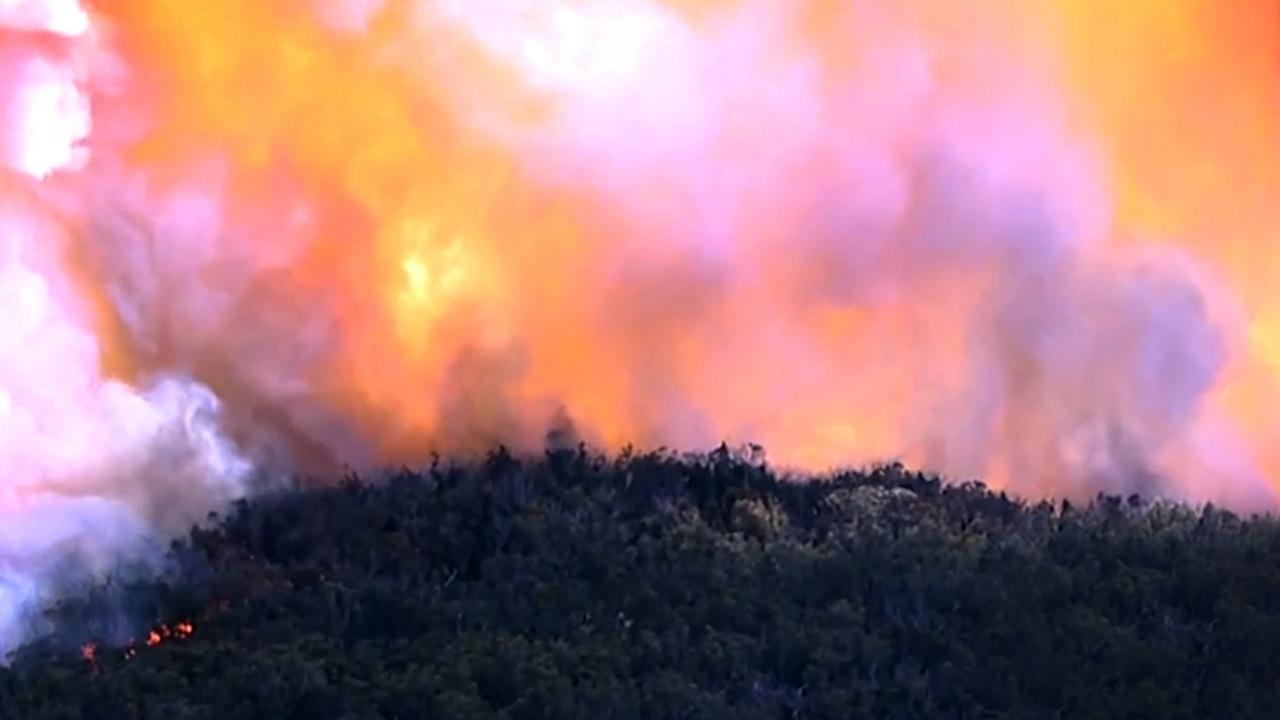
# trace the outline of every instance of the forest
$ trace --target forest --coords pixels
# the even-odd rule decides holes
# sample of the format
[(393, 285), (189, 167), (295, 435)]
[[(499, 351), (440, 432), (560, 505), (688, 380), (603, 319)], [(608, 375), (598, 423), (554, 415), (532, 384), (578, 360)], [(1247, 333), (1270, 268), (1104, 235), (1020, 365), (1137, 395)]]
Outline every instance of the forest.
[(1280, 527), (1271, 516), (1240, 517), (1222, 509), (1100, 495), (1090, 503), (1024, 502), (975, 483), (953, 484), (893, 464), (799, 479), (774, 470), (754, 448), (689, 455), (662, 450), (604, 455), (579, 446), (529, 458), (499, 450), (475, 463), (445, 463), (244, 500), (171, 544), (163, 573), (106, 580), (47, 609), (51, 632), (21, 649), (0, 670), (0, 717), (20, 719), (323, 719), (682, 720), (851, 719), (1190, 720), (1273, 717), (1280, 704)]

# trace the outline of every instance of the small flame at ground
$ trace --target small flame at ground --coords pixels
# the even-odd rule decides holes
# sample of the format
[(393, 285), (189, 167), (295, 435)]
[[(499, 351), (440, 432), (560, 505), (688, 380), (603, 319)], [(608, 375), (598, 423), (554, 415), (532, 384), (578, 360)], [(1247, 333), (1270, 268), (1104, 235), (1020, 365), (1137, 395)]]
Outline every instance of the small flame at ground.
[(194, 633), (194, 625), (189, 622), (180, 622), (173, 625), (161, 625), (151, 630), (145, 639), (145, 646), (154, 647), (173, 639), (187, 639)]

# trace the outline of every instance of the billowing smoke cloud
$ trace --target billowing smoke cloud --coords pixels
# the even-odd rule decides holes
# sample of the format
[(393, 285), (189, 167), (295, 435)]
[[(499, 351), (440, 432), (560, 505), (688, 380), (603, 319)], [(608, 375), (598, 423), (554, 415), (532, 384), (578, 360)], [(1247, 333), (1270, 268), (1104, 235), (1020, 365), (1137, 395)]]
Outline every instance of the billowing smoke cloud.
[[(108, 572), (125, 562), (153, 557), (156, 535), (176, 532), (238, 495), (251, 467), (218, 432), (219, 400), (206, 388), (180, 371), (131, 386), (105, 374), (93, 309), (80, 292), (67, 258), (78, 223), (60, 210), (56, 187), (41, 187), (36, 180), (60, 169), (75, 168), (84, 155), (80, 144), (89, 130), (88, 101), (82, 91), (71, 38), (22, 36), (0, 45), (0, 91), (7, 114), (0, 128), (4, 170), (0, 180), (0, 456), (0, 654), (9, 652), (29, 624), (60, 569), (70, 564), (93, 573)], [(0, 5), (0, 20), (12, 30), (73, 36), (83, 33), (88, 19), (73, 3), (34, 4)]]
[(499, 442), (534, 450), (567, 421), (584, 440), (606, 447), (762, 442), (776, 463), (809, 469), (895, 458), (1034, 495), (1086, 496), (1103, 489), (1270, 508), (1280, 460), (1268, 439), (1280, 428), (1280, 298), (1267, 289), (1280, 175), (1280, 28), (1273, 3), (1134, 2), (1104, 19), (1067, 2), (770, 2), (751, 0), (314, 0), (310, 3), (24, 0), (0, 3), (0, 91), (7, 109), (0, 135), (4, 175), (0, 387), (0, 646), (10, 645), (67, 552), (99, 572), (241, 493), (252, 474), (419, 461), (430, 451), (471, 454)]

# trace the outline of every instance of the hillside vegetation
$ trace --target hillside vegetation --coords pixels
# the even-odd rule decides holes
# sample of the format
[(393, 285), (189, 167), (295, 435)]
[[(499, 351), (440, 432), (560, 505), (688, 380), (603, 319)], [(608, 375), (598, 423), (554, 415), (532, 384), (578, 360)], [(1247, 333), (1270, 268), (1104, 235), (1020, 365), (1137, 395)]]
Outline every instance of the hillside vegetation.
[[(1227, 512), (1104, 497), (1085, 507), (1024, 504), (976, 485), (949, 486), (897, 466), (838, 474), (802, 483), (785, 481), (750, 456), (723, 450), (699, 457), (663, 453), (601, 457), (580, 448), (522, 462), (501, 451), (476, 466), (437, 465), (368, 484), (353, 478), (331, 489), (289, 492), (242, 503), (172, 548), (172, 573), (163, 580), (107, 585), (50, 610), (60, 632), (24, 648), (0, 674), (0, 718), (43, 719), (403, 718), (545, 720), (967, 719), (1265, 718), (1280, 709), (1280, 526), (1271, 518), (1241, 519)], [(123, 646), (111, 626), (123, 614), (143, 622), (138, 643)]]

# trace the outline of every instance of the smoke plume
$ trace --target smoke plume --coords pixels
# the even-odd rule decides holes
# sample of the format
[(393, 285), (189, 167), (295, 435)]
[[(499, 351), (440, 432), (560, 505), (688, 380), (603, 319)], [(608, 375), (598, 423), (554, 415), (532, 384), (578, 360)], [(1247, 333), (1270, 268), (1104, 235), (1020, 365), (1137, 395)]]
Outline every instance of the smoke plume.
[(1280, 293), (1275, 292), (1280, 201), (1280, 7), (1269, 1), (1134, 0), (1119, 8), (1053, 0), (910, 1), (746, 0), (220, 0), (0, 0), (0, 619), (0, 652), (15, 646), (68, 556), (94, 574), (152, 556), (156, 542), (248, 491), (254, 476), (419, 462), (432, 450), (462, 457), (499, 443), (536, 451), (558, 427), (598, 446), (708, 448), (722, 441), (763, 443), (774, 463), (806, 470), (891, 459), (1041, 497), (1128, 491), (1269, 510), (1280, 462)]

